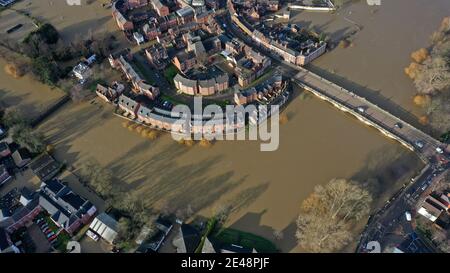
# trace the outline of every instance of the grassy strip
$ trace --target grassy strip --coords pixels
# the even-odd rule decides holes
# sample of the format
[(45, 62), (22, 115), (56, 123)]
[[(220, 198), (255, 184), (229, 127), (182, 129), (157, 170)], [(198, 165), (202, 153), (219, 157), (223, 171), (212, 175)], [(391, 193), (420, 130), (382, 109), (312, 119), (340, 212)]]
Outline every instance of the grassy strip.
[(450, 131), (446, 133), (441, 136), (441, 141), (445, 143), (450, 143)]
[(217, 223), (217, 219), (218, 218), (214, 217), (208, 220), (206, 229), (201, 239), (201, 241), (197, 248), (196, 247), (195, 253), (202, 253), (202, 250), (205, 242), (207, 238), (213, 231)]
[(150, 85), (154, 85), (156, 84), (152, 77), (150, 73), (150, 70), (143, 64), (138, 60), (134, 60), (136, 61), (133, 61), (134, 66), (136, 67), (139, 73)]
[[(55, 247), (57, 249), (62, 252), (65, 252), (66, 250), (67, 244), (70, 240), (70, 235), (65, 232), (66, 231), (62, 231), (58, 234), (57, 239), (57, 241)], [(60, 229), (50, 218), (49, 216), (45, 216), (44, 218), (46, 222), (48, 225), (49, 229), (55, 233)]]
[(93, 80), (93, 81), (89, 83), (88, 88), (91, 92), (95, 92), (97, 88), (98, 83), (99, 84), (104, 86), (108, 86), (108, 83), (103, 79), (97, 79)]
[(251, 84), (246, 87), (244, 88), (246, 89), (250, 89), (248, 88), (254, 87), (268, 79), (273, 73), (275, 69), (271, 68), (269, 70), (257, 79), (251, 83)]
[(274, 253), (279, 252), (275, 244), (268, 240), (262, 237), (249, 233), (229, 228), (223, 228), (213, 235), (213, 238), (217, 241), (226, 244), (233, 244), (252, 249), (255, 248), (258, 252), (263, 253)]
[(172, 85), (174, 85), (174, 81), (173, 80), (174, 78), (179, 72), (178, 68), (173, 64), (171, 64), (167, 66), (164, 71), (164, 76), (167, 81)]

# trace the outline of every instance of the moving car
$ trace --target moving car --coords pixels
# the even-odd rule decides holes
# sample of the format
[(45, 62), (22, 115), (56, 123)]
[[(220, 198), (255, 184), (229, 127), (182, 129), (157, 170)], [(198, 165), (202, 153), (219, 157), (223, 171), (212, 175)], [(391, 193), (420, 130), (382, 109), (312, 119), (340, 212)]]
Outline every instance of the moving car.
[(420, 149), (424, 147), (424, 145), (423, 141), (419, 140), (416, 140), (418, 141), (414, 141), (416, 142), (414, 143), (416, 147)]
[(410, 222), (412, 218), (410, 212), (406, 211), (405, 213), (406, 219), (409, 223)]

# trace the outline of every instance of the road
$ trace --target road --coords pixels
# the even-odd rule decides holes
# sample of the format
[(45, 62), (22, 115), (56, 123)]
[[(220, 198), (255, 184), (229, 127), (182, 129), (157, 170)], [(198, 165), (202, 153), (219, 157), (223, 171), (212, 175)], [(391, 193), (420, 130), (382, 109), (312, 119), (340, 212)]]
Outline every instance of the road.
[[(278, 65), (284, 77), (292, 79), (306, 89), (327, 100), (340, 109), (349, 112), (362, 121), (377, 128), (386, 135), (396, 139), (413, 151), (427, 164), (427, 168), (417, 177), (401, 189), (378, 211), (372, 215), (361, 237), (357, 252), (370, 252), (366, 248), (368, 242), (377, 241), (384, 247), (393, 243), (397, 240), (399, 244), (406, 244), (405, 251), (414, 252), (436, 252), (433, 247), (422, 240), (414, 231), (411, 223), (406, 220), (405, 211), (415, 211), (415, 207), (423, 193), (430, 187), (442, 179), (450, 170), (450, 164), (439, 159), (450, 160), (450, 154), (439, 154), (435, 148), (445, 148), (446, 146), (434, 138), (363, 98), (303, 68), (284, 61), (279, 57), (254, 41), (233, 24), (229, 15), (218, 19), (221, 24), (226, 26), (226, 34), (232, 38), (237, 37), (255, 50), (271, 57), (273, 65)], [(395, 236), (395, 230), (400, 227), (403, 231), (404, 236)]]

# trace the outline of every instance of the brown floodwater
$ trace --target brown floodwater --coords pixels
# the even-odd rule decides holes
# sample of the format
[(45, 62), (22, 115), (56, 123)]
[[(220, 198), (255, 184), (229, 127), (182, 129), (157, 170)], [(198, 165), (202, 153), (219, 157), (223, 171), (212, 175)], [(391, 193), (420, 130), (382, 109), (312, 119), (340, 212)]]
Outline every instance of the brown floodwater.
[(6, 107), (15, 106), (28, 118), (34, 117), (60, 99), (64, 95), (61, 90), (53, 89), (48, 86), (38, 82), (33, 79), (28, 75), (18, 79), (16, 79), (6, 73), (4, 69), (6, 62), (0, 58), (0, 106)]
[[(197, 146), (188, 149), (174, 142), (167, 134), (154, 141), (144, 139), (135, 133), (123, 128), (121, 119), (112, 115), (112, 107), (101, 104), (70, 104), (66, 106), (41, 125), (40, 129), (56, 147), (56, 157), (78, 168), (84, 161), (92, 158), (113, 171), (116, 178), (115, 182), (141, 197), (150, 205), (157, 207), (166, 206), (173, 210), (190, 208), (201, 215), (211, 215), (219, 206), (232, 205), (234, 210), (227, 221), (227, 225), (264, 236), (272, 240), (274, 230), (282, 230), (285, 238), (275, 242), (283, 252), (302, 250), (294, 243), (295, 220), (299, 212), (300, 203), (313, 191), (314, 186), (326, 183), (334, 177), (353, 178), (360, 181), (376, 177), (379, 181), (375, 189), (376, 205), (381, 204), (419, 169), (421, 164), (414, 154), (404, 149), (400, 145), (326, 103), (310, 96), (300, 96), (294, 99), (286, 110), (289, 120), (287, 124), (281, 126), (280, 149), (274, 152), (260, 152), (258, 142), (218, 142), (208, 149)], [(348, 20), (356, 22), (363, 27), (354, 38), (354, 46), (347, 49), (337, 49), (314, 62), (312, 68), (332, 76), (359, 92), (380, 94), (375, 99), (390, 98), (392, 102), (417, 114), (421, 112), (412, 106), (411, 101), (414, 91), (413, 85), (403, 74), (403, 68), (408, 65), (410, 52), (428, 44), (428, 37), (438, 26), (441, 19), (450, 9), (450, 2), (443, 0), (427, 1), (419, 0), (382, 1), (382, 6), (376, 8), (376, 12), (362, 1), (347, 7), (336, 15), (329, 14), (301, 12), (292, 19), (318, 26), (338, 37), (354, 26)], [(365, 223), (363, 219), (356, 228), (357, 233)], [(73, 28), (68, 25), (63, 28), (70, 32)], [(49, 15), (53, 21), (58, 17)], [(90, 24), (95, 24), (95, 20), (91, 18)], [(349, 79), (345, 81), (335, 75)]]

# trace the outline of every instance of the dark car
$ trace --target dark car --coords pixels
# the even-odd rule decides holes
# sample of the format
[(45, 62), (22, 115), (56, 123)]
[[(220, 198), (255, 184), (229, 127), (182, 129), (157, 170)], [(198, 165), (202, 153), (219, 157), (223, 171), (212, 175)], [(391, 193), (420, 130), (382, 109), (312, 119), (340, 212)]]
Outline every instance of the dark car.
[(399, 129), (403, 128), (403, 124), (399, 122), (395, 124), (395, 127)]

